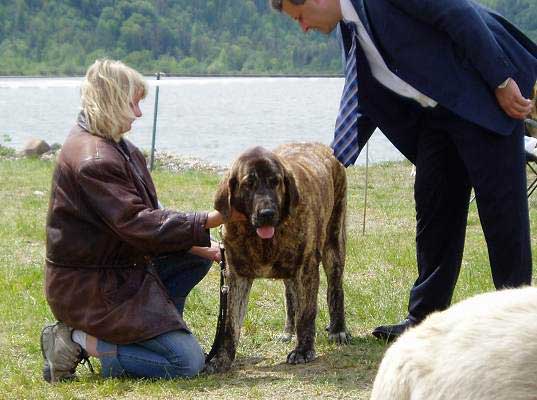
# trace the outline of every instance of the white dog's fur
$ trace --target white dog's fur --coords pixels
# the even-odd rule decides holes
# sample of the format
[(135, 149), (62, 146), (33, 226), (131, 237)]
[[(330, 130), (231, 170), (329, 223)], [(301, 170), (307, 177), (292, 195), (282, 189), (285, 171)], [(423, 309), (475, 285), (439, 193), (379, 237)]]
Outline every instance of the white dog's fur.
[(537, 288), (528, 288), (512, 289), (479, 295), (459, 303), (445, 311), (432, 314), (421, 324), (405, 333), (388, 349), (380, 366), (374, 384), (371, 400), (537, 400)]

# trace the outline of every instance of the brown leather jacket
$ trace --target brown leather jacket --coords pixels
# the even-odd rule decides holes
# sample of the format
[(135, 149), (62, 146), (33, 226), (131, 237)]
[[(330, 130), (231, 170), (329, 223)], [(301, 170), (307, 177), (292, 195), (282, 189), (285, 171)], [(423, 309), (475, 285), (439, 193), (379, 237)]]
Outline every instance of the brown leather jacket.
[(68, 325), (101, 339), (118, 344), (138, 342), (172, 330), (188, 328), (169, 297), (151, 262), (151, 256), (171, 252), (185, 251), (194, 246), (210, 246), (209, 232), (204, 228), (207, 218), (207, 213), (181, 213), (159, 208), (155, 188), (142, 154), (133, 144), (125, 140), (120, 144), (92, 135), (83, 128), (83, 121), (72, 129), (60, 153), (53, 176), (46, 230), (47, 243), (45, 285), (46, 297), (54, 316)]

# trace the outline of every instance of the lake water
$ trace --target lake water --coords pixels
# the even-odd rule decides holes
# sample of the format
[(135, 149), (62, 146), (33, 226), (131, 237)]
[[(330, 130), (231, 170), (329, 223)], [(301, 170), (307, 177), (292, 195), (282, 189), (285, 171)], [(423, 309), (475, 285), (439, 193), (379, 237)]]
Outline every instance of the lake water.
[[(242, 151), (257, 144), (271, 149), (282, 143), (297, 141), (315, 141), (327, 144), (331, 143), (344, 78), (169, 78), (158, 80), (159, 90), (156, 148), (185, 156), (192, 156), (222, 166), (227, 166)], [(73, 124), (79, 109), (79, 91), (82, 78), (0, 78), (0, 142), (20, 150), (32, 136), (43, 139), (50, 143), (62, 143)], [(128, 137), (139, 147), (150, 149), (151, 143), (155, 93), (157, 81), (154, 77), (147, 77), (150, 88), (148, 97), (140, 104), (144, 116), (133, 124), (133, 128)], [(370, 140), (369, 157), (370, 162), (401, 160), (402, 156), (378, 130)], [(365, 160), (365, 150), (357, 162), (363, 164)], [(2, 135), (8, 135), (11, 140), (7, 144)]]

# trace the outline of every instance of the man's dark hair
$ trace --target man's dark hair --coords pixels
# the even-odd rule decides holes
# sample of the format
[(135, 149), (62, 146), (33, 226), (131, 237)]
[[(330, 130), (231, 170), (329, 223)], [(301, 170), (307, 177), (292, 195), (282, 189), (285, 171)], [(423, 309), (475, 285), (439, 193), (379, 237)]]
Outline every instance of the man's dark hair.
[[(272, 7), (274, 9), (281, 12), (282, 10), (282, 5), (284, 0), (269, 0)], [(293, 4), (295, 5), (299, 5), (304, 4), (306, 0), (287, 0), (289, 1)]]

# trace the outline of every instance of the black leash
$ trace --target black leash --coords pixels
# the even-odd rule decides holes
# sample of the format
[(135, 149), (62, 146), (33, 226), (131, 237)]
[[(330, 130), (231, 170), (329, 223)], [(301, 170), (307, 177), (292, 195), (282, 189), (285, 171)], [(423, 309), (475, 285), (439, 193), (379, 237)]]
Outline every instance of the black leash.
[(219, 313), (215, 337), (210, 352), (206, 355), (205, 362), (208, 363), (216, 354), (223, 343), (227, 313), (228, 294), (229, 288), (225, 283), (226, 264), (224, 246), (220, 244), (221, 261), (220, 262), (220, 302)]

